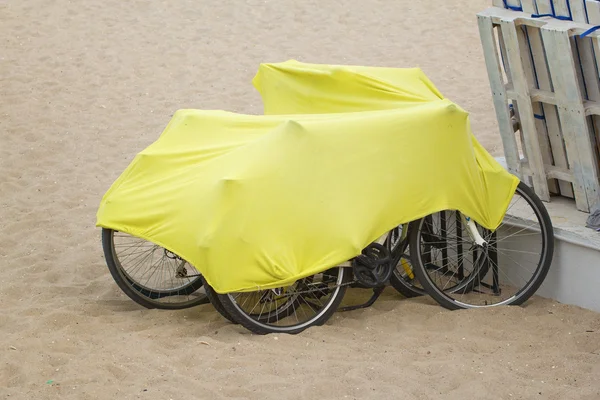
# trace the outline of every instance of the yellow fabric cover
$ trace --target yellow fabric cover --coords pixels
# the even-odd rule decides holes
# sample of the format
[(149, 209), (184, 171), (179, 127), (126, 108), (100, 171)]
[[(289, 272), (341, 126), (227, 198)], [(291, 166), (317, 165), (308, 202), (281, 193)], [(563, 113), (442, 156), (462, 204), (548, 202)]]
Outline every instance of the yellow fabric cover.
[(262, 64), (252, 82), (262, 96), (265, 114), (286, 114), (355, 112), (388, 109), (394, 109), (411, 107), (418, 103), (440, 100), (443, 96), (419, 68), (391, 68), (310, 64), (292, 60), (282, 63)]
[(495, 229), (501, 221), (519, 180), (504, 170), (479, 144), (471, 132), (467, 113), (441, 95), (419, 69), (401, 69), (318, 65), (291, 62), (261, 65), (253, 83), (264, 99), (266, 115), (244, 115), (224, 111), (178, 110), (158, 140), (139, 153), (103, 197), (97, 215), (97, 226), (118, 230), (149, 240), (176, 253), (196, 267), (218, 293), (284, 286), (296, 280), (325, 270), (360, 254), (361, 250), (393, 227), (444, 209), (457, 209), (489, 229)]

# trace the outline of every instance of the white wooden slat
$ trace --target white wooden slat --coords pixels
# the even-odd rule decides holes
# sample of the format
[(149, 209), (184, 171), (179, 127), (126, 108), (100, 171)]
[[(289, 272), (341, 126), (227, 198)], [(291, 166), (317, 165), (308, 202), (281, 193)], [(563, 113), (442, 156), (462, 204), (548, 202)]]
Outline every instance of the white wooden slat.
[[(533, 186), (530, 176), (524, 171), (531, 171), (528, 164), (527, 151), (524, 145), (524, 139), (522, 129), (516, 130), (519, 135), (521, 146), (518, 150), (520, 151), (520, 158), (522, 178), (528, 186)], [(507, 60), (505, 43), (503, 38), (502, 31), (499, 26), (495, 29), (498, 36), (498, 46), (501, 59)], [(507, 81), (506, 87), (512, 87), (512, 75), (509, 63), (505, 61), (503, 65)], [(519, 120), (520, 111), (516, 101), (511, 101), (515, 117), (515, 121), (513, 121), (513, 130), (515, 131), (515, 125)], [(510, 100), (517, 100), (515, 97)]]
[[(530, 27), (518, 27), (517, 32), (518, 38), (525, 75), (529, 88), (536, 88), (536, 75), (534, 71), (534, 64), (533, 53), (529, 45), (534, 43), (536, 35), (541, 45), (541, 36), (538, 29)], [(534, 118), (542, 159), (544, 165), (552, 165), (553, 163), (546, 122), (542, 119)], [(534, 115), (544, 115), (544, 106), (539, 102), (532, 101), (532, 108)], [(551, 193), (559, 194), (558, 187), (558, 181), (551, 179), (546, 182)], [(527, 138), (522, 135), (523, 144)], [(530, 31), (533, 35), (528, 35)]]
[[(587, 0), (586, 5), (588, 17), (589, 24), (597, 26), (600, 25), (600, 2), (597, 1)], [(590, 39), (594, 51), (594, 55), (596, 62), (597, 69), (596, 71), (598, 77), (598, 69), (600, 66), (600, 43), (598, 38), (596, 37)], [(596, 150), (599, 155), (600, 153), (600, 117), (598, 117), (594, 120), (596, 131)], [(595, 99), (594, 99), (594, 101), (600, 101)], [(598, 115), (597, 113), (594, 115)]]
[[(581, 67), (583, 75), (584, 83), (588, 99), (596, 102), (600, 101), (600, 82), (596, 65), (597, 58), (600, 54), (595, 52), (593, 44), (598, 39), (592, 38), (582, 38), (576, 37), (575, 40), (578, 46)], [(588, 23), (588, 17), (586, 14), (584, 6), (584, 0), (571, 0), (571, 7), (573, 15), (573, 20), (577, 22)], [(588, 124), (592, 130), (596, 144), (595, 151), (597, 151), (597, 141), (600, 131), (600, 117), (596, 116), (591, 116)]]
[(586, 101), (585, 100), (584, 105), (586, 116), (593, 115), (599, 115), (600, 117), (600, 103), (598, 102)]
[[(582, 39), (578, 37), (575, 38), (578, 48), (579, 60), (584, 73), (582, 73), (587, 94), (590, 100), (596, 100), (600, 99), (600, 90), (598, 86), (599, 82), (595, 62), (591, 39), (587, 38)], [(573, 6), (573, 2), (572, 6), (573, 14), (573, 20), (577, 22), (587, 23), (587, 17), (584, 10)], [(582, 3), (580, 7), (584, 7)], [(571, 1), (575, 2), (576, 0)]]
[(571, 15), (569, 5), (567, 0), (551, 0), (552, 4), (553, 3), (555, 15), (558, 16), (563, 16), (567, 17)]
[[(538, 0), (538, 9), (541, 5), (540, 14), (552, 13), (552, 4), (553, 6), (555, 15), (569, 17), (567, 16), (576, 17), (580, 20), (584, 18), (582, 14), (584, 14), (581, 9), (581, 5), (577, 5), (574, 0), (572, 4), (566, 0), (546, 0), (542, 1)], [(570, 38), (571, 43), (570, 50), (576, 63), (577, 68), (575, 68), (576, 76), (576, 81), (581, 94), (583, 91), (585, 86), (584, 79), (584, 75), (579, 60), (581, 56), (580, 54), (579, 43), (576, 38)], [(559, 147), (557, 142), (557, 146), (553, 146), (553, 149)], [(570, 10), (569, 6), (575, 4)], [(563, 140), (567, 140), (563, 134)], [(594, 79), (592, 76), (590, 79)]]
[(600, 2), (596, 0), (586, 0), (586, 4), (588, 20), (590, 24), (595, 25), (596, 25), (600, 24)]
[[(511, 122), (513, 127), (513, 134), (518, 132), (520, 140), (517, 143), (517, 150), (520, 160), (520, 167), (521, 174), (520, 179), (524, 181), (529, 187), (533, 186), (531, 179), (531, 175), (527, 157), (526, 149), (523, 144), (524, 142), (523, 134), (518, 125), (519, 121), (519, 108), (515, 98), (509, 98), (514, 114), (514, 118), (511, 118)], [(502, 36), (502, 31), (499, 26), (496, 26), (496, 31), (499, 51), (501, 60), (507, 60), (506, 50), (503, 37)], [(502, 65), (507, 81), (505, 88), (509, 88), (512, 87), (512, 75), (510, 70), (510, 66), (508, 62), (504, 62)]]
[(536, 0), (536, 6), (539, 14), (551, 14), (552, 12), (552, 8), (550, 2), (550, 0)]
[[(550, 102), (546, 99), (541, 98), (532, 91), (532, 101), (541, 103), (537, 103), (542, 110), (545, 117), (545, 125), (547, 137), (541, 139), (542, 147), (547, 144), (550, 148), (547, 150), (550, 154), (544, 154), (544, 163), (547, 165), (552, 165), (567, 170), (568, 166), (567, 160), (563, 145), (562, 134), (554, 97), (552, 93), (552, 87), (542, 41), (540, 30), (534, 27), (526, 27), (528, 33), (532, 56), (538, 83), (539, 90), (550, 95), (554, 101)], [(558, 185), (562, 196), (573, 198), (574, 194), (570, 181), (558, 180)], [(529, 13), (536, 13), (534, 2), (523, 2), (523, 11)], [(556, 193), (556, 188), (549, 181), (549, 190)], [(545, 132), (538, 130), (538, 132)]]
[(501, 63), (497, 49), (494, 33), (494, 29), (491, 16), (477, 15), (481, 43), (483, 48), (485, 62), (492, 93), (493, 100), (508, 169), (512, 173), (522, 179), (520, 160), (517, 143), (512, 126), (504, 82), (502, 76)]
[[(573, 10), (569, 7), (571, 2), (567, 0), (551, 0), (554, 7), (554, 11), (556, 16), (561, 16), (568, 17), (570, 16), (574, 18)], [(579, 87), (582, 92), (585, 90), (584, 77), (583, 72), (580, 67), (576, 69), (577, 75), (577, 80)], [(575, 45), (570, 46), (578, 65), (580, 56), (579, 51), (579, 43), (577, 43), (575, 37), (570, 39)], [(581, 17), (581, 11), (578, 16)]]
[[(521, 180), (525, 182), (528, 186), (532, 187), (533, 183), (531, 179), (532, 174), (528, 159), (526, 146), (524, 145), (525, 141), (522, 129), (520, 129), (520, 111), (517, 101), (516, 103), (517, 98), (511, 98), (510, 102), (513, 108), (514, 116), (511, 121), (513, 126), (513, 132), (518, 133), (519, 139), (517, 145), (520, 156), (521, 175)], [(498, 46), (502, 59), (507, 60), (506, 46), (504, 41), (502, 31), (498, 25), (496, 31), (498, 38)], [(503, 65), (507, 81), (506, 87), (513, 87), (512, 78), (512, 74), (510, 69), (510, 65), (506, 60)]]
[[(579, 60), (583, 71), (582, 74), (587, 94), (590, 100), (600, 100), (600, 92), (598, 76), (595, 63), (595, 58), (591, 38), (586, 38), (582, 39), (578, 37), (575, 38), (578, 48)], [(588, 18), (584, 9), (583, 0), (571, 0), (571, 6), (574, 22), (588, 23)]]
[(592, 141), (580, 90), (577, 84), (577, 67), (571, 49), (571, 42), (568, 31), (569, 26), (561, 27), (555, 24), (549, 24), (541, 28), (542, 36), (544, 41), (556, 98), (559, 105), (558, 109), (569, 162), (575, 178), (573, 184), (577, 209), (589, 213), (590, 207), (600, 199), (600, 191), (598, 177), (598, 166), (595, 159)]
[[(533, 90), (532, 91), (532, 100), (534, 101), (538, 101), (554, 105), (558, 105), (557, 104), (556, 98), (554, 94), (550, 89), (544, 90), (539, 89), (535, 89)], [(548, 73), (547, 68), (546, 70), (546, 76)]]
[(522, 7), (524, 12), (533, 14), (534, 13), (536, 12), (535, 5), (535, 0), (522, 0)]
[(517, 102), (520, 112), (520, 120), (521, 132), (523, 133), (529, 166), (533, 173), (532, 179), (535, 191), (539, 198), (546, 202), (550, 200), (549, 190), (546, 178), (545, 169), (536, 126), (530, 93), (530, 87), (527, 81), (519, 47), (519, 43), (517, 29), (519, 29), (513, 21), (509, 20), (502, 20), (500, 24), (506, 48), (507, 56), (507, 61), (510, 66), (513, 86), (517, 95)]
[(573, 173), (572, 175), (571, 171), (553, 166), (547, 168), (547, 175), (550, 177), (558, 179), (565, 181), (572, 182), (574, 178)]
[(496, 30), (498, 46), (501, 61), (504, 60), (501, 66), (502, 66), (505, 73), (506, 78), (507, 82), (506, 84), (508, 87), (512, 87), (512, 80), (511, 76), (512, 76), (510, 69), (510, 65), (506, 61), (506, 51), (503, 37), (502, 36), (502, 31), (498, 25), (496, 25)]
[(569, 3), (573, 20), (579, 22), (587, 23), (587, 18), (586, 11), (585, 0), (570, 0)]

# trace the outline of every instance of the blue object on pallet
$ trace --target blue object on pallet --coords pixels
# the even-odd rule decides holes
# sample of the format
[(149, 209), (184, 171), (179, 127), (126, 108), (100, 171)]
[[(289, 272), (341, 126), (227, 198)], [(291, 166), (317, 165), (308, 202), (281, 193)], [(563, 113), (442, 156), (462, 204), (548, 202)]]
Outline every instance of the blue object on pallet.
[(587, 36), (597, 30), (600, 29), (600, 25), (597, 25), (587, 30), (580, 35), (581, 38), (583, 38)]
[[(551, 13), (547, 14), (542, 14), (534, 13), (530, 16), (533, 18), (551, 17), (556, 19), (568, 21), (572, 21), (573, 20), (571, 8), (569, 0), (566, 0), (566, 4), (569, 11), (569, 16), (564, 16), (556, 15), (554, 4), (554, 0), (550, 0)], [(512, 6), (508, 4), (508, 0), (503, 0), (504, 8), (514, 11), (524, 12), (522, 6)], [(584, 7), (586, 7), (585, 2), (584, 3)], [(587, 14), (587, 8), (586, 10), (586, 16)], [(537, 3), (536, 6), (537, 9)]]
[(556, 15), (556, 13), (553, 0), (550, 0), (551, 10), (551, 14), (532, 14), (531, 17), (534, 18), (551, 17), (556, 19), (568, 21), (572, 21), (573, 20), (571, 8), (569, 0), (566, 1), (568, 10), (569, 10), (569, 16), (562, 16)]
[(508, 5), (507, 0), (503, 0), (504, 7), (513, 11), (521, 11), (522, 13), (523, 9), (522, 6), (512, 6)]

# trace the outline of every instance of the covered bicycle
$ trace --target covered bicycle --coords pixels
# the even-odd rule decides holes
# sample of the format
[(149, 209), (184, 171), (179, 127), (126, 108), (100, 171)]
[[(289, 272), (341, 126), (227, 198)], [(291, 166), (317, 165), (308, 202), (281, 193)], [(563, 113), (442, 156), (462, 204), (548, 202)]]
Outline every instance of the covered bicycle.
[[(421, 70), (308, 64), (291, 61), (277, 64), (262, 64), (253, 82), (265, 101), (265, 115), (244, 115), (224, 111), (178, 110), (158, 140), (139, 154), (103, 197), (98, 213), (97, 225), (103, 228), (106, 259), (113, 276), (128, 295), (140, 303), (149, 300), (150, 285), (127, 270), (113, 244), (117, 232), (151, 246), (153, 252), (176, 261), (158, 272), (164, 261), (155, 261), (141, 276), (154, 278), (163, 298), (192, 296), (201, 285), (216, 309), (227, 318), (257, 333), (280, 332), (296, 333), (327, 320), (338, 307), (347, 287), (355, 282), (374, 288), (388, 281), (398, 265), (406, 266), (404, 253), (409, 247), (413, 270), (429, 294), (435, 285), (443, 297), (474, 292), (490, 271), (498, 277), (498, 264), (490, 256), (491, 243), (485, 232), (497, 232), (521, 182), (498, 164), (480, 145), (471, 132), (467, 112), (441, 95)], [(426, 279), (429, 270), (448, 271), (450, 266), (431, 263), (416, 255), (429, 254), (420, 245), (434, 246), (447, 232), (424, 236), (423, 222), (444, 210), (457, 211), (466, 234), (487, 262), (453, 275), (455, 281), (440, 288)], [(551, 233), (543, 206), (530, 191), (529, 196), (539, 209), (546, 232), (543, 260), (551, 259)], [(523, 302), (546, 275), (540, 272), (525, 282), (528, 289), (516, 299)], [(147, 264), (143, 255), (131, 255), (134, 271)], [(188, 307), (203, 301), (201, 296), (174, 304)]]

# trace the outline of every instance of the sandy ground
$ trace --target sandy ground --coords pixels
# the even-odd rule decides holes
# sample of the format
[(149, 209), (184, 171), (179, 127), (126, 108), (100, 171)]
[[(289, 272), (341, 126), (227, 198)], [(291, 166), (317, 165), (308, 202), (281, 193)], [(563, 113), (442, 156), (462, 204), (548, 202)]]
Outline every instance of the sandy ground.
[(442, 92), (471, 112), (474, 131), (485, 147), (496, 155), (501, 151), (474, 14), (488, 6), (489, 0), (422, 1), (254, 0), (154, 1), (7, 1), (0, 1), (0, 336), (0, 398), (15, 399), (124, 399), (257, 398), (266, 399), (327, 398), (480, 399), (600, 399), (600, 314), (536, 298), (523, 308), (453, 312), (444, 310), (427, 298), (404, 300), (390, 289), (371, 309), (337, 314), (325, 326), (311, 329), (298, 336), (256, 336), (224, 321), (209, 305), (178, 312), (143, 310), (122, 294), (109, 275), (102, 256), (99, 232), (94, 226), (96, 208), (103, 193), (137, 152), (155, 140), (176, 109), (189, 107), (259, 113), (263, 110), (250, 82), (259, 63), (296, 59), (309, 62), (411, 67), (420, 65)]

